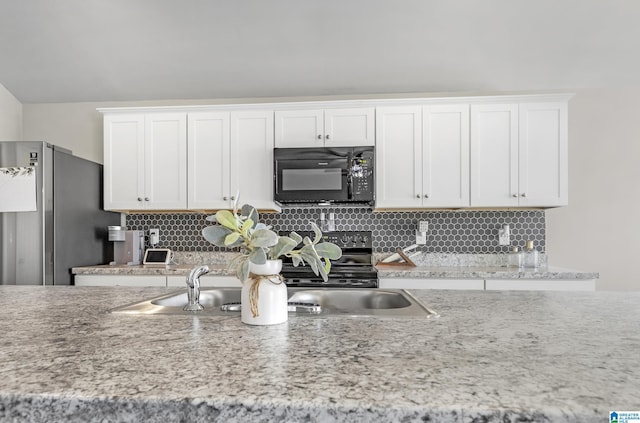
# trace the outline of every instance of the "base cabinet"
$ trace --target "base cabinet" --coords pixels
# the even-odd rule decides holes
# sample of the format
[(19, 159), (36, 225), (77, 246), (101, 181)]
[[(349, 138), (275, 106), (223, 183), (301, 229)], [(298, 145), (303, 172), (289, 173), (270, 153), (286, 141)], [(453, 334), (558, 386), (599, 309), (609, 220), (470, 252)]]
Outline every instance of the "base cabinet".
[(410, 278), (381, 278), (379, 281), (379, 288), (386, 289), (433, 289), (456, 290), (484, 290), (484, 279), (432, 279)]
[(594, 279), (449, 279), (397, 278), (380, 278), (379, 283), (379, 288), (384, 289), (431, 289), (454, 290), (510, 290), (533, 291), (595, 291), (595, 285), (596, 283)]
[(166, 277), (161, 275), (138, 275), (134, 276), (128, 275), (75, 275), (75, 286), (120, 286), (143, 287), (166, 287)]
[[(182, 288), (186, 288), (186, 276), (144, 275), (75, 275), (75, 286), (119, 286), (142, 287), (159, 287)], [(201, 287), (240, 287), (242, 286), (238, 279), (234, 276), (200, 276)]]
[[(236, 287), (240, 288), (242, 285), (239, 280), (234, 276), (201, 276), (200, 279), (201, 287)], [(167, 276), (167, 287), (186, 288), (186, 276)]]
[(572, 280), (562, 279), (546, 279), (542, 280), (520, 279), (497, 279), (493, 280), (486, 280), (485, 290), (523, 290), (546, 291), (595, 291), (595, 279)]

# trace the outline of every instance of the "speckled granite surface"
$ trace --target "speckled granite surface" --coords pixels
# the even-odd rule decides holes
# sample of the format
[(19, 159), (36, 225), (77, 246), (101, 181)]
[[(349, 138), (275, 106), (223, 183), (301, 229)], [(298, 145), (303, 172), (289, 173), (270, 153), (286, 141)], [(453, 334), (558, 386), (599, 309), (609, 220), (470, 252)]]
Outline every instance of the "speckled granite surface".
[(39, 287), (0, 286), (0, 421), (128, 422), (137, 421), (303, 422), (423, 421), (446, 422), (605, 422), (611, 409), (639, 410), (640, 293), (413, 291), (415, 295), (441, 315), (436, 321), (333, 317), (308, 319), (293, 315), (286, 324), (268, 327), (243, 326), (239, 317), (135, 316), (106, 313), (111, 308), (171, 291), (163, 288)]
[[(385, 268), (379, 267), (379, 277), (395, 278), (462, 279), (466, 278), (473, 279), (597, 279), (600, 275), (596, 272), (587, 272), (546, 265), (547, 257), (542, 255), (545, 265), (536, 271), (519, 271), (506, 266), (506, 255), (492, 254), (422, 254), (416, 260), (417, 267)], [(227, 264), (236, 255), (232, 253), (187, 252), (176, 252), (176, 265), (162, 266), (147, 266), (105, 265), (74, 268), (72, 273), (88, 275), (187, 275), (194, 265), (209, 264), (211, 270), (209, 275), (233, 275)], [(378, 260), (387, 255), (376, 254), (375, 260)]]
[(596, 272), (583, 272), (569, 269), (565, 269), (551, 266), (533, 271), (534, 270), (521, 271), (506, 267), (471, 267), (473, 266), (463, 267), (454, 266), (450, 267), (432, 267), (416, 266), (418, 267), (384, 268), (378, 268), (378, 276), (381, 278), (412, 278), (435, 279), (562, 279), (566, 280), (585, 279), (598, 279), (600, 275)]

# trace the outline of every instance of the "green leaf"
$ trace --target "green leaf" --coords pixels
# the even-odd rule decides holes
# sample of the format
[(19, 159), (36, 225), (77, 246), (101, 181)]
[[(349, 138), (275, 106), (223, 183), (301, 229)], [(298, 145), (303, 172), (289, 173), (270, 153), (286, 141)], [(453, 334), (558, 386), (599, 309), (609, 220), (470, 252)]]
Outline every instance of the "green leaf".
[(276, 245), (278, 241), (278, 236), (273, 231), (264, 229), (260, 229), (254, 231), (251, 237), (250, 245), (254, 247), (270, 247)]
[(296, 245), (300, 244), (303, 240), (303, 239), (299, 234), (294, 231), (289, 234), (289, 238), (290, 238), (296, 242)]
[(225, 239), (232, 231), (228, 229), (217, 225), (213, 226), (206, 227), (202, 230), (202, 234), (205, 239), (210, 243), (216, 246), (221, 247), (225, 247)]
[(293, 250), (297, 244), (294, 240), (288, 237), (283, 236), (278, 238), (278, 241), (276, 245), (271, 248), (270, 255), (270, 259), (276, 259), (281, 256), (286, 254)]
[(265, 264), (267, 260), (267, 257), (265, 251), (261, 248), (256, 248), (251, 252), (249, 256), (249, 260), (251, 263), (258, 264)]
[(292, 255), (292, 262), (295, 268), (296, 267), (300, 265), (304, 265), (305, 264), (301, 257), (298, 255)]
[(342, 256), (342, 252), (341, 248), (334, 244), (329, 242), (322, 242), (315, 245), (315, 249), (318, 255), (323, 258), (327, 258), (332, 260), (336, 260)]
[(210, 215), (206, 217), (205, 220), (211, 222), (216, 222), (217, 220), (216, 221), (216, 216), (214, 215)]
[(238, 224), (236, 218), (234, 214), (227, 210), (220, 210), (215, 214), (217, 222), (223, 226), (235, 231), (238, 229)]
[(312, 221), (308, 222), (310, 223), (313, 229), (314, 233), (314, 237), (313, 244), (315, 244), (319, 243), (322, 239), (322, 233), (316, 223)]
[(240, 234), (237, 232), (230, 232), (226, 237), (224, 242), (225, 246), (230, 246), (235, 243), (240, 239)]
[(246, 217), (247, 219), (251, 219), (251, 221), (255, 223), (259, 222), (259, 215), (257, 211), (253, 206), (246, 204), (242, 206), (241, 211), (241, 215)]
[(249, 217), (243, 224), (241, 229), (242, 235), (245, 238), (249, 238), (249, 231), (254, 225), (254, 221), (252, 221)]
[(249, 260), (245, 260), (247, 261), (243, 261), (237, 269), (236, 276), (237, 274), (238, 279), (242, 282), (246, 281), (248, 279), (249, 271)]

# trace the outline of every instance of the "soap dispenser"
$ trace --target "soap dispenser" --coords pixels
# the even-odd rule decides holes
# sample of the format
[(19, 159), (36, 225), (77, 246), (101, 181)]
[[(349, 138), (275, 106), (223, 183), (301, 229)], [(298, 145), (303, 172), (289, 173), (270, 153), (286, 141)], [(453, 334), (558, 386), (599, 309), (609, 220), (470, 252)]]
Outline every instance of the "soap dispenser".
[(523, 252), (519, 250), (519, 248), (514, 246), (512, 250), (509, 254), (508, 259), (508, 266), (512, 268), (516, 268), (519, 270), (523, 268), (524, 256)]
[(534, 247), (532, 240), (527, 240), (524, 255), (524, 267), (528, 269), (537, 269), (539, 266), (539, 253)]

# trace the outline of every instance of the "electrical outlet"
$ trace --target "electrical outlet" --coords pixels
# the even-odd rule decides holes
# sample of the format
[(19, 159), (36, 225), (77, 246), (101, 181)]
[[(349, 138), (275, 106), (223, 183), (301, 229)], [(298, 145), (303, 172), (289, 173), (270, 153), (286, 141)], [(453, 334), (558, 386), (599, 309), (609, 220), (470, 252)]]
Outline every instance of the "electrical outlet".
[(418, 222), (417, 228), (415, 233), (416, 235), (416, 244), (423, 245), (427, 244), (426, 243), (426, 234), (428, 231), (428, 221), (424, 220), (422, 220)]
[(426, 220), (420, 220), (418, 224), (418, 231), (424, 233), (428, 232), (429, 222)]
[(159, 242), (159, 229), (157, 228), (153, 228), (155, 229), (149, 229), (149, 241), (150, 245), (157, 245)]
[(507, 246), (510, 245), (510, 229), (509, 225), (503, 225), (502, 227), (498, 229), (498, 235), (499, 245), (503, 246)]

